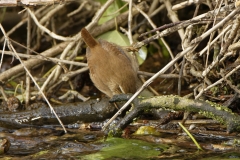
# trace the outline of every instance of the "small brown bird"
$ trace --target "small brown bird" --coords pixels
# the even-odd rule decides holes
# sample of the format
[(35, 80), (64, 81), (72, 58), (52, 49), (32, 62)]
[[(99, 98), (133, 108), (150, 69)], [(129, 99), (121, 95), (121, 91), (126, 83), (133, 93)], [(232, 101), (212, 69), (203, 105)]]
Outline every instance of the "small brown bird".
[(88, 47), (86, 53), (89, 68), (90, 72), (90, 77), (93, 82), (97, 88), (111, 98), (114, 95), (124, 93), (135, 93), (138, 88), (139, 84), (139, 80), (137, 76), (138, 66), (135, 60), (130, 56), (128, 56), (126, 52), (119, 46), (115, 44), (108, 42), (104, 40), (100, 40), (96, 41), (84, 27), (81, 31), (81, 35), (84, 41)]

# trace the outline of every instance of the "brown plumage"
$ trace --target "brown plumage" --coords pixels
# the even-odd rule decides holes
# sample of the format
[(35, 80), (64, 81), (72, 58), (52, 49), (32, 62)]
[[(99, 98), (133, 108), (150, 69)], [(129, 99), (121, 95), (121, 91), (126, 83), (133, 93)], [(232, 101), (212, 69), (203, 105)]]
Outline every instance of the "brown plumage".
[(88, 47), (86, 53), (90, 74), (91, 79), (97, 88), (108, 96), (111, 97), (114, 95), (122, 93), (135, 93), (139, 85), (139, 81), (137, 75), (138, 68), (136, 62), (132, 57), (128, 56), (126, 52), (119, 46), (115, 44), (107, 42), (108, 41), (102, 40), (96, 41), (84, 27), (81, 31), (81, 35), (84, 41)]

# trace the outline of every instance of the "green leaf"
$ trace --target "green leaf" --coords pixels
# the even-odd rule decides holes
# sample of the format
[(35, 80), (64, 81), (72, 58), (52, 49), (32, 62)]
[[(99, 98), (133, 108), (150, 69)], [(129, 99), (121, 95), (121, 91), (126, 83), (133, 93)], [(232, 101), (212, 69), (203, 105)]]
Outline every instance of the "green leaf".
[(161, 47), (162, 53), (164, 58), (169, 58), (170, 56), (170, 55), (167, 49), (161, 39), (158, 40), (158, 41)]
[(137, 59), (140, 66), (146, 59), (147, 57), (147, 52), (148, 52), (146, 47), (144, 46), (142, 47), (141, 48), (138, 52)]
[(103, 39), (109, 42), (111, 42), (117, 44), (121, 46), (129, 46), (130, 44), (129, 40), (128, 40), (127, 36), (121, 33), (116, 30), (112, 31), (110, 31), (103, 34), (98, 37), (98, 38)]
[[(109, 42), (114, 43), (120, 46), (130, 46), (130, 43), (128, 37), (125, 35), (116, 30), (112, 31), (110, 31), (103, 34), (98, 37), (99, 38), (105, 40)], [(137, 55), (138, 64), (140, 65), (146, 60), (147, 54), (147, 49), (144, 45), (139, 51)]]
[[(125, 2), (123, 2), (119, 0), (115, 0), (107, 9), (102, 16), (99, 21), (98, 24), (102, 24), (114, 18), (124, 11), (127, 9), (123, 10), (119, 10), (123, 5), (124, 7)], [(97, 0), (102, 4), (106, 3), (107, 0)]]

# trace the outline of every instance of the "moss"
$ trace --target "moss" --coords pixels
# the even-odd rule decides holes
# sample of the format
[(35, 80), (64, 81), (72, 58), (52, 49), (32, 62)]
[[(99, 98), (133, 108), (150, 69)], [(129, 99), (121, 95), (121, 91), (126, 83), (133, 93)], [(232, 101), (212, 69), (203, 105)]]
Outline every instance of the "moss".
[(102, 148), (101, 152), (95, 153), (81, 157), (81, 159), (85, 159), (89, 160), (96, 159), (109, 159), (121, 157), (121, 159), (146, 159), (151, 157), (158, 156), (160, 153), (159, 149), (160, 150), (166, 150), (168, 146), (167, 145), (163, 145), (152, 143), (145, 142), (143, 141), (130, 139), (116, 138), (108, 138), (104, 145), (107, 147)]
[(136, 135), (155, 135), (159, 136), (160, 134), (161, 133), (157, 131), (156, 128), (155, 128), (151, 126), (142, 126), (138, 128), (138, 130), (133, 134)]
[(218, 121), (219, 122), (223, 124), (226, 124), (225, 119), (219, 116), (218, 116), (211, 112), (205, 111), (199, 111), (199, 114), (204, 115), (206, 117), (211, 118)]
[(122, 134), (122, 130), (120, 129), (115, 129), (117, 130), (113, 129), (115, 130), (110, 130), (108, 133), (108, 137), (115, 137), (113, 136), (120, 137)]
[(228, 108), (219, 104), (209, 101), (205, 101), (208, 103), (213, 107), (215, 107), (216, 110), (220, 110), (232, 113), (231, 109)]

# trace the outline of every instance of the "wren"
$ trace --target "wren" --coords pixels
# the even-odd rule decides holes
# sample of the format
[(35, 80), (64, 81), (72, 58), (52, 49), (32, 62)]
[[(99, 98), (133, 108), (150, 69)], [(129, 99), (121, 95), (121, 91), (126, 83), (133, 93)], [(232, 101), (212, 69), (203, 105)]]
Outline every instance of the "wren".
[(127, 55), (126, 51), (119, 46), (115, 44), (108, 42), (104, 40), (95, 40), (89, 32), (84, 28), (81, 30), (81, 34), (83, 41), (87, 44), (88, 48), (86, 50), (86, 55), (90, 72), (90, 77), (94, 84), (101, 92), (105, 93), (108, 97), (112, 97), (114, 95), (124, 93), (135, 93), (138, 88), (139, 84), (139, 80), (137, 75), (138, 67), (137, 62), (131, 56)]

